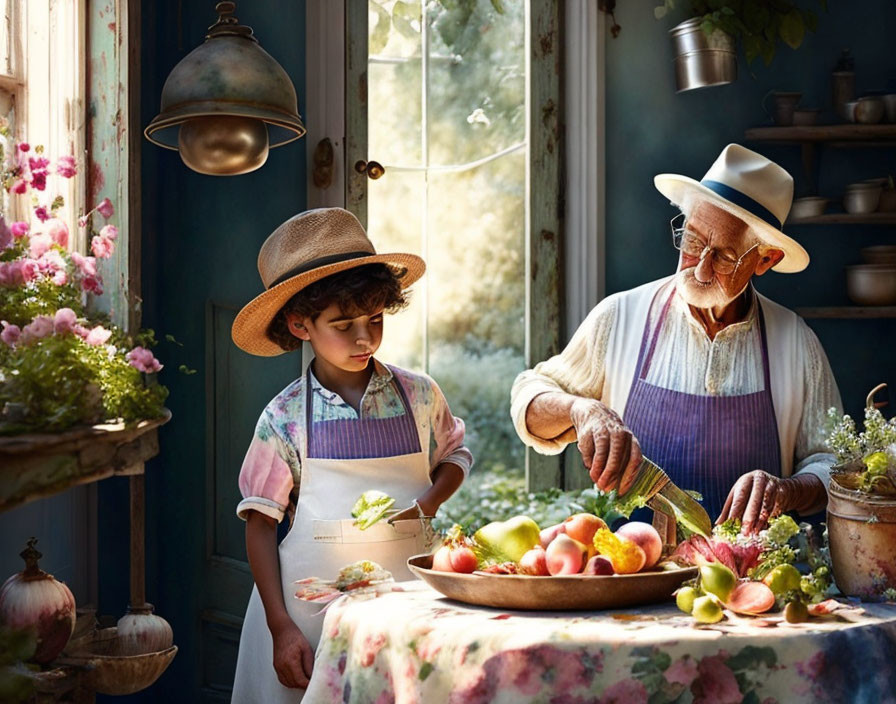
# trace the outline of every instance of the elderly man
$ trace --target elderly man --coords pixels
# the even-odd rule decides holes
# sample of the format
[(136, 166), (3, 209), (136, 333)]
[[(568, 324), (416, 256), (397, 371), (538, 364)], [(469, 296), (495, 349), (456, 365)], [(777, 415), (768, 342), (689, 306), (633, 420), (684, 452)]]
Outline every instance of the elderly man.
[(797, 315), (755, 292), (750, 281), (772, 269), (783, 274), (803, 271), (810, 259), (803, 248), (780, 230), (792, 203), (793, 180), (784, 169), (756, 153), (735, 144), (728, 145), (700, 182), (673, 173), (656, 176), (655, 187), (682, 211), (673, 222), (673, 241), (680, 253), (677, 274), (606, 298), (593, 309), (561, 353), (520, 374), (513, 387), (511, 413), (522, 441), (545, 454), (558, 453), (574, 439), (592, 479), (600, 489), (625, 491), (633, 481), (642, 453), (662, 466), (678, 486), (700, 492), (710, 516), (742, 518), (744, 532), (758, 531), (773, 516), (790, 509), (806, 515), (825, 507), (832, 455), (824, 453), (825, 414), (829, 407), (841, 408), (840, 397), (825, 354), (815, 335)]

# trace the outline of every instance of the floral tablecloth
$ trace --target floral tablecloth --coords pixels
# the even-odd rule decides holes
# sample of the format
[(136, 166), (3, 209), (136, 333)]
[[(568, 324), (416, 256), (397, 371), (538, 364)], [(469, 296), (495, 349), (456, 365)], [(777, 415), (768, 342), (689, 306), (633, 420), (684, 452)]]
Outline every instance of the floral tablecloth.
[(452, 602), (419, 581), (396, 585), (397, 590), (366, 601), (343, 596), (328, 608), (311, 680), (303, 703), (440, 704), (518, 703), (561, 704), (662, 704), (668, 702), (716, 704), (826, 702), (896, 703), (896, 605), (863, 603), (864, 612), (857, 610), (789, 625), (776, 615), (761, 619), (731, 617), (712, 626), (698, 626), (671, 604), (604, 612), (510, 612)]

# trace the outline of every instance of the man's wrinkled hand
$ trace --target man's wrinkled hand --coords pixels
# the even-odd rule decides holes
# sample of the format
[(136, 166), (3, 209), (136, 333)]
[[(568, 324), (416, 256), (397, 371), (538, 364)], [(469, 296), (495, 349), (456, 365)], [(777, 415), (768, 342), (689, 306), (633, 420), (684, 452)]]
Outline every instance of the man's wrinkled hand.
[(786, 509), (788, 494), (787, 480), (776, 477), (762, 470), (754, 470), (743, 475), (737, 480), (730, 491), (720, 515), (717, 520), (717, 524), (732, 518), (739, 518), (741, 522), (741, 531), (745, 534), (754, 534), (766, 527), (770, 518), (780, 515)]
[(292, 622), (272, 632), (273, 644), (273, 664), (279, 680), (286, 687), (303, 689), (307, 688), (312, 672), (314, 657), (314, 653), (309, 642), (299, 628)]
[(616, 413), (601, 402), (590, 399), (582, 399), (574, 402), (570, 410), (570, 418), (576, 432), (578, 449), (591, 478), (597, 487), (603, 491), (609, 491), (617, 487), (622, 495), (631, 487), (642, 459), (640, 446), (630, 430)]

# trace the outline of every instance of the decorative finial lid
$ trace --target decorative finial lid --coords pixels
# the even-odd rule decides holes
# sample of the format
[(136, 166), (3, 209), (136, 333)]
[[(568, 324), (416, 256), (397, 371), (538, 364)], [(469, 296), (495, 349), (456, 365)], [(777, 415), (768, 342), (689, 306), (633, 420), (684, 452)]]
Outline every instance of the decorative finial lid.
[(252, 41), (257, 43), (257, 39), (253, 35), (251, 27), (240, 25), (238, 20), (234, 15), (236, 3), (231, 1), (223, 1), (217, 3), (215, 9), (219, 16), (216, 22), (208, 28), (208, 33), (206, 39), (210, 39), (223, 36), (238, 36)]

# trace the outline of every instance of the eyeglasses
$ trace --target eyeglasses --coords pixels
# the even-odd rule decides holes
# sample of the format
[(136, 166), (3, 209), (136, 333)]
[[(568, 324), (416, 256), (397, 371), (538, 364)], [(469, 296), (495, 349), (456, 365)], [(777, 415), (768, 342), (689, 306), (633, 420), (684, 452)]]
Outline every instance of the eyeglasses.
[(715, 272), (725, 275), (731, 274), (738, 268), (742, 261), (751, 251), (759, 246), (757, 242), (736, 259), (733, 258), (710, 247), (696, 235), (687, 229), (687, 221), (684, 213), (681, 213), (670, 220), (670, 225), (672, 233), (674, 247), (679, 250), (688, 257), (702, 261), (710, 253), (712, 257), (712, 265)]

